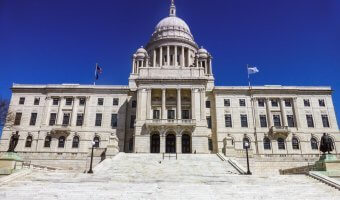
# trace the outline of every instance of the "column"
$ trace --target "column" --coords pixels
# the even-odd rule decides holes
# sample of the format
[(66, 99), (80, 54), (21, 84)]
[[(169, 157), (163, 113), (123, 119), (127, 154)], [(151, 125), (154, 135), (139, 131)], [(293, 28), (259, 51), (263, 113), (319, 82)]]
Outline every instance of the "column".
[(213, 59), (209, 58), (209, 72), (210, 70), (209, 74), (212, 74), (212, 60)]
[(154, 49), (153, 52), (153, 67), (156, 67), (156, 49)]
[(170, 46), (167, 46), (167, 65), (170, 66)]
[(191, 119), (196, 119), (195, 106), (196, 105), (195, 102), (195, 90), (197, 89), (192, 89), (191, 92)]
[(280, 103), (280, 107), (282, 122), (283, 126), (288, 126), (286, 114), (284, 107), (284, 101), (283, 99), (279, 99)]
[(132, 67), (132, 71), (130, 72), (134, 74), (135, 72), (135, 58), (133, 58)]
[(166, 149), (165, 140), (166, 140), (165, 135), (166, 134), (162, 133), (160, 135), (160, 153), (165, 153), (165, 147)]
[(267, 119), (269, 128), (271, 128), (273, 126), (271, 114), (270, 109), (270, 99), (268, 98), (266, 98), (266, 105)]
[(62, 104), (64, 104), (64, 97), (60, 97), (59, 102), (58, 114), (57, 119), (57, 125), (61, 125), (62, 123), (63, 114), (62, 111)]
[(163, 48), (161, 45), (160, 50), (160, 67), (164, 66), (163, 65)]
[(198, 68), (199, 67), (198, 58), (197, 56), (196, 58), (196, 67)]
[(83, 121), (84, 119), (84, 125), (82, 126), (89, 126), (88, 118), (89, 118), (90, 101), (90, 96), (87, 96), (86, 98), (84, 112), (84, 116)]
[(297, 97), (293, 98), (293, 106), (294, 118), (296, 122), (296, 126), (298, 130), (301, 126), (301, 123), (299, 113), (297, 102), (297, 98), (295, 98)]
[(182, 49), (181, 56), (181, 66), (184, 67), (185, 67), (185, 65), (184, 60), (185, 62), (184, 53), (184, 46), (182, 46), (181, 51)]
[(151, 109), (151, 99), (152, 89), (148, 89), (147, 92), (147, 100), (146, 113), (147, 117), (146, 115), (146, 119), (152, 119), (151, 112), (152, 114)]
[(190, 67), (191, 62), (190, 49), (188, 47), (188, 54), (187, 52), (188, 56), (188, 67)]
[(201, 98), (200, 96), (201, 102), (201, 119), (204, 120), (206, 119), (205, 104), (205, 90), (203, 89), (201, 89)]
[(73, 98), (73, 104), (72, 111), (71, 122), (71, 126), (76, 126), (77, 113), (77, 109), (79, 104), (79, 99), (80, 98), (77, 97)]
[(181, 112), (181, 89), (177, 89), (177, 119), (182, 119)]
[(176, 153), (182, 153), (182, 138), (181, 134), (177, 134), (176, 137)]
[(174, 49), (174, 55), (175, 53), (174, 60), (174, 66), (177, 66), (178, 65), (177, 56), (177, 47), (175, 44)]
[(166, 110), (166, 90), (164, 87), (162, 90), (162, 119), (167, 119)]
[(52, 103), (51, 102), (52, 98), (50, 97), (46, 97), (44, 110), (43, 114), (44, 113), (42, 120), (42, 125), (48, 125), (49, 123), (50, 111), (50, 107)]

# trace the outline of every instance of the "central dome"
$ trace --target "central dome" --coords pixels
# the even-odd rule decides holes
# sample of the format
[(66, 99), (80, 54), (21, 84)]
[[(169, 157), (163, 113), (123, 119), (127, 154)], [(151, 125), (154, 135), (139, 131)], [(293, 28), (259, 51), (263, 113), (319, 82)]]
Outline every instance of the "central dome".
[(171, 16), (163, 19), (158, 23), (155, 29), (156, 32), (159, 31), (166, 29), (180, 29), (191, 34), (190, 29), (186, 22), (180, 18), (179, 18), (175, 16)]

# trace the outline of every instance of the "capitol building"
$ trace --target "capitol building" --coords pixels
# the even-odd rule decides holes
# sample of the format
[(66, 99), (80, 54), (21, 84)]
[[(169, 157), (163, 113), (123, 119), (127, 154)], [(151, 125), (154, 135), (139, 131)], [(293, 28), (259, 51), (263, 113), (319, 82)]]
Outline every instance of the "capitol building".
[(288, 86), (269, 85), (261, 86), (215, 86), (212, 54), (196, 43), (187, 23), (177, 16), (175, 4), (172, 2), (168, 16), (161, 20), (156, 26), (148, 43), (139, 49), (132, 55), (129, 85), (103, 85), (51, 84), (44, 85), (14, 84), (12, 88), (12, 96), (10, 104), (10, 111), (13, 115), (13, 122), (8, 122), (3, 130), (0, 147), (2, 153), (7, 151), (13, 134), (19, 134), (19, 141), (15, 151), (24, 159), (47, 165), (65, 164), (76, 167), (82, 165), (88, 158), (94, 140), (95, 157), (112, 157), (119, 152), (134, 153), (155, 153), (202, 154), (219, 153), (229, 156), (245, 156), (245, 142), (250, 144), (250, 156), (267, 157), (318, 157), (320, 140), (323, 133), (329, 134), (335, 147), (333, 153), (340, 154), (340, 134), (332, 98), (333, 91), (330, 87)]

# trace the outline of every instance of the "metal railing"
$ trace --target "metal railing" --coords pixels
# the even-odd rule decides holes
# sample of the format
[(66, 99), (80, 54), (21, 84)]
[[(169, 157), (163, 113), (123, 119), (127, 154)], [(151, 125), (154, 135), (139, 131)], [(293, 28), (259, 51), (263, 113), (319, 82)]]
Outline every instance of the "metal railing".
[(188, 125), (192, 125), (196, 123), (196, 120), (194, 119), (150, 119), (146, 120), (146, 123), (149, 124), (174, 124), (178, 125), (183, 124)]

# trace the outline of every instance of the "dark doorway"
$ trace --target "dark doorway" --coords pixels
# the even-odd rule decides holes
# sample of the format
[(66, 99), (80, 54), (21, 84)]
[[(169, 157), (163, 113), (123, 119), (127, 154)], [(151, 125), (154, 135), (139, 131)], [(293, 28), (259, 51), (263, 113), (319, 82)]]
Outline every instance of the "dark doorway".
[(176, 136), (173, 134), (168, 134), (166, 137), (166, 153), (176, 153)]
[(189, 135), (187, 134), (183, 134), (182, 137), (182, 153), (191, 153), (191, 139)]
[(160, 153), (160, 138), (159, 134), (153, 134), (151, 137), (151, 148), (150, 152), (153, 153)]

